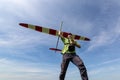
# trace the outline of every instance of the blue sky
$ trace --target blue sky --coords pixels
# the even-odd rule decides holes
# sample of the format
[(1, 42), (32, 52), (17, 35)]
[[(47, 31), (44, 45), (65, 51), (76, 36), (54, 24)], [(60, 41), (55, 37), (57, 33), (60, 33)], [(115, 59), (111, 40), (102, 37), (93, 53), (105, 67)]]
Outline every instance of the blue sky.
[[(0, 0), (0, 80), (54, 80), (58, 80), (59, 75), (60, 71), (60, 67), (62, 56), (58, 53), (49, 50), (50, 47), (55, 47), (57, 39), (57, 37), (52, 36), (41, 33), (22, 27), (18, 25), (21, 22), (44, 26), (50, 28), (59, 29), (61, 21), (64, 22), (62, 31), (65, 31), (80, 35), (89, 37), (91, 40), (90, 42), (78, 41), (82, 47), (81, 49), (77, 49), (77, 53), (83, 60), (87, 68), (89, 77), (90, 80), (119, 80), (120, 78), (119, 73), (120, 75), (120, 41), (120, 1), (118, 0), (63, 0)], [(78, 70), (74, 65), (70, 64), (66, 76), (66, 80), (80, 80), (80, 76)], [(60, 50), (63, 46), (61, 41), (59, 43)]]

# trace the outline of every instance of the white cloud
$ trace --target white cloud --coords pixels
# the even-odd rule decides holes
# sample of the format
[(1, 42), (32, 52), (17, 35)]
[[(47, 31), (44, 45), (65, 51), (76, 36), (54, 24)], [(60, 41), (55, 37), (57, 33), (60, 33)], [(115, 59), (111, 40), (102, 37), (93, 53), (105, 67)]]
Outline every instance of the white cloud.
[(27, 62), (29, 63), (25, 62), (18, 62), (20, 61), (16, 62), (18, 61), (13, 61), (9, 59), (5, 58), (1, 58), (0, 61), (0, 66), (1, 64), (0, 68), (1, 68), (0, 72), (25, 72), (23, 73), (27, 72), (25, 73), (32, 72), (30, 73), (34, 72), (45, 73), (49, 74), (50, 72), (54, 71), (57, 72), (53, 69), (59, 70), (56, 68), (56, 65), (49, 64), (43, 63), (39, 64), (41, 63), (31, 63)]
[(119, 62), (120, 60), (120, 58), (118, 58), (116, 59), (107, 61), (100, 64), (99, 65), (111, 64), (112, 63)]
[[(14, 0), (2, 0), (0, 1), (1, 3), (0, 9), (1, 7), (1, 9), (4, 8), (4, 10), (0, 12), (4, 13), (5, 12), (10, 13), (7, 15), (11, 14), (14, 14), (14, 16), (16, 15), (22, 17), (26, 15), (31, 15), (31, 16), (35, 14), (35, 12), (36, 12), (34, 7), (30, 1), (28, 0), (16, 0), (18, 1)], [(5, 13), (5, 14), (6, 14), (7, 13)], [(13, 15), (12, 15), (12, 16), (13, 16)]]
[[(39, 45), (54, 45), (52, 44), (54, 41), (54, 39), (47, 38), (49, 37), (53, 37), (48, 35), (38, 33), (34, 33), (34, 30), (33, 32), (31, 31), (29, 32), (25, 33), (20, 33), (18, 32), (17, 34), (17, 32), (13, 34), (14, 33), (10, 33), (6, 35), (3, 36), (5, 37), (1, 37), (0, 40), (0, 47), (16, 47), (16, 49), (19, 45), (19, 48), (32, 47)], [(26, 30), (22, 31), (24, 32)]]
[[(106, 76), (106, 79), (113, 80), (115, 77), (116, 75), (116, 79), (119, 79), (120, 77), (119, 76), (119, 72), (116, 72), (120, 70), (119, 66), (120, 68), (120, 66), (116, 65), (118, 66), (114, 65), (116, 66), (112, 66), (102, 67), (101, 68), (97, 67), (97, 69), (90, 70), (89, 73), (90, 78), (96, 78), (92, 80), (98, 79), (99, 80), (102, 78), (105, 78)], [(107, 77), (108, 75), (109, 77)], [(110, 75), (111, 75), (112, 76), (110, 76)]]
[[(1, 26), (0, 24), (1, 28), (0, 31), (2, 34), (0, 36), (0, 46), (3, 47), (12, 47), (23, 46), (21, 47), (27, 46), (27, 47), (31, 45), (32, 46), (34, 46), (40, 44), (48, 44), (53, 45), (54, 39), (53, 40), (54, 36), (52, 39), (48, 38), (49, 37), (47, 36), (52, 37), (48, 35), (44, 35), (40, 33), (36, 33), (35, 31), (29, 30), (24, 29), (26, 28), (22, 28), (19, 26), (14, 24), (19, 24), (19, 22), (17, 20), (22, 18), (22, 22), (23, 21), (27, 19), (31, 19), (30, 22), (32, 21), (34, 22), (36, 20), (40, 20), (40, 22), (44, 22), (42, 21), (46, 19), (42, 17), (44, 17), (44, 13), (46, 13), (45, 9), (44, 9), (48, 2), (50, 2), (52, 5), (52, 2), (48, 0), (19, 0), (15, 1), (17, 0), (0, 0), (1, 5), (0, 6), (0, 11), (2, 15), (0, 17), (1, 17), (0, 20)], [(53, 1), (55, 0), (51, 0)], [(56, 2), (57, 4), (57, 1)]]
[[(81, 33), (84, 34), (89, 34), (90, 33), (92, 28), (93, 28), (92, 25), (93, 27), (93, 23), (89, 21), (81, 20), (83, 19), (78, 19), (67, 17), (66, 21), (68, 22), (64, 24), (66, 24), (69, 25), (65, 28), (69, 28), (66, 30), (68, 30), (75, 33), (76, 34), (80, 35)], [(81, 36), (83, 36), (82, 34)], [(75, 27), (75, 28), (74, 29), (74, 27)]]
[(39, 80), (37, 79), (42, 79), (47, 80), (49, 77), (49, 80), (52, 80), (54, 78), (58, 78), (54, 76), (57, 76), (58, 69), (55, 65), (45, 64), (41, 63), (41, 64), (30, 63), (26, 63), (22, 62), (24, 63), (12, 61), (5, 58), (1, 58), (3, 59), (0, 59), (0, 66), (1, 64), (0, 69), (1, 67), (0, 74), (0, 79), (7, 79), (11, 80), (16, 79), (14, 80), (24, 79), (29, 80), (34, 79)]
[(104, 46), (114, 43), (114, 42), (119, 40), (120, 38), (120, 19), (118, 19), (118, 23), (117, 21), (116, 25), (113, 25), (116, 27), (112, 27), (107, 30), (102, 31), (97, 35), (92, 38), (90, 44), (90, 48), (89, 46), (88, 51), (101, 46)]
[(109, 61), (104, 61), (104, 62), (92, 65), (89, 65), (90, 68), (98, 67), (102, 66), (103, 67), (107, 65), (109, 65), (120, 62), (120, 58), (116, 58), (118, 59), (107, 60)]
[[(115, 78), (118, 80), (120, 78), (119, 74), (120, 66), (119, 64), (113, 64), (120, 61), (120, 59), (114, 59), (116, 60), (107, 61), (103, 63), (96, 65), (94, 65), (93, 69), (89, 69), (88, 72), (90, 78), (94, 80), (99, 79), (97, 80), (101, 80), (102, 78), (106, 79), (105, 78), (109, 80), (113, 80)], [(107, 65), (108, 64), (110, 65)], [(101, 74), (101, 75), (100, 76), (100, 74)], [(107, 77), (108, 76), (110, 77)]]
[[(27, 21), (31, 20), (29, 21), (32, 22), (30, 21), (35, 22), (41, 22), (39, 23), (43, 22), (44, 19), (45, 21), (45, 17), (47, 12), (45, 12), (49, 9), (46, 9), (47, 1), (39, 0), (16, 0), (18, 1), (14, 0), (0, 0), (1, 5), (0, 6), (0, 11), (2, 15), (0, 16), (3, 17), (4, 15), (4, 18), (7, 18), (6, 21), (11, 20), (15, 22), (19, 19), (19, 20), (22, 19), (22, 21), (28, 20)], [(48, 1), (48, 2), (52, 2), (50, 1)], [(16, 17), (16, 21), (15, 19)], [(8, 19), (9, 18), (11, 19)]]

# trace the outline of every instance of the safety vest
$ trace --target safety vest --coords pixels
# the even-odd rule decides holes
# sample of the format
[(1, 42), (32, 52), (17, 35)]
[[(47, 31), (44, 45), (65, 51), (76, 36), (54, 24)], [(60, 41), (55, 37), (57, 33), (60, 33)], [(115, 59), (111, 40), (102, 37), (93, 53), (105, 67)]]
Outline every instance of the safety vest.
[[(64, 46), (62, 50), (62, 54), (67, 53), (75, 53), (75, 46), (71, 46), (70, 44), (72, 41), (71, 40), (67, 38), (61, 37), (61, 39), (64, 44)], [(76, 41), (76, 43), (77, 43), (77, 42)]]

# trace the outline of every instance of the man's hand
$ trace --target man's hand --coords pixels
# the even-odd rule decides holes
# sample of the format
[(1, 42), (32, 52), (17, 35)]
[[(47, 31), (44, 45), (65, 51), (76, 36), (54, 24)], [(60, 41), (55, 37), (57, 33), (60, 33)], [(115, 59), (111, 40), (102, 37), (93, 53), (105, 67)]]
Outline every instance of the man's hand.
[(62, 38), (63, 38), (62, 33), (61, 31), (58, 31), (58, 36)]
[(60, 36), (61, 35), (61, 31), (58, 31), (58, 35)]

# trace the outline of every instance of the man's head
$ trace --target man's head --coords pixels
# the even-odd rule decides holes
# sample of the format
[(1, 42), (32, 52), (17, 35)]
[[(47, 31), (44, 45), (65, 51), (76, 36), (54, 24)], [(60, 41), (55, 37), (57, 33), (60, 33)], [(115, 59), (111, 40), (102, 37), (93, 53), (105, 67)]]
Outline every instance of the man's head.
[(69, 32), (68, 37), (69, 39), (73, 39), (73, 35), (70, 33)]

